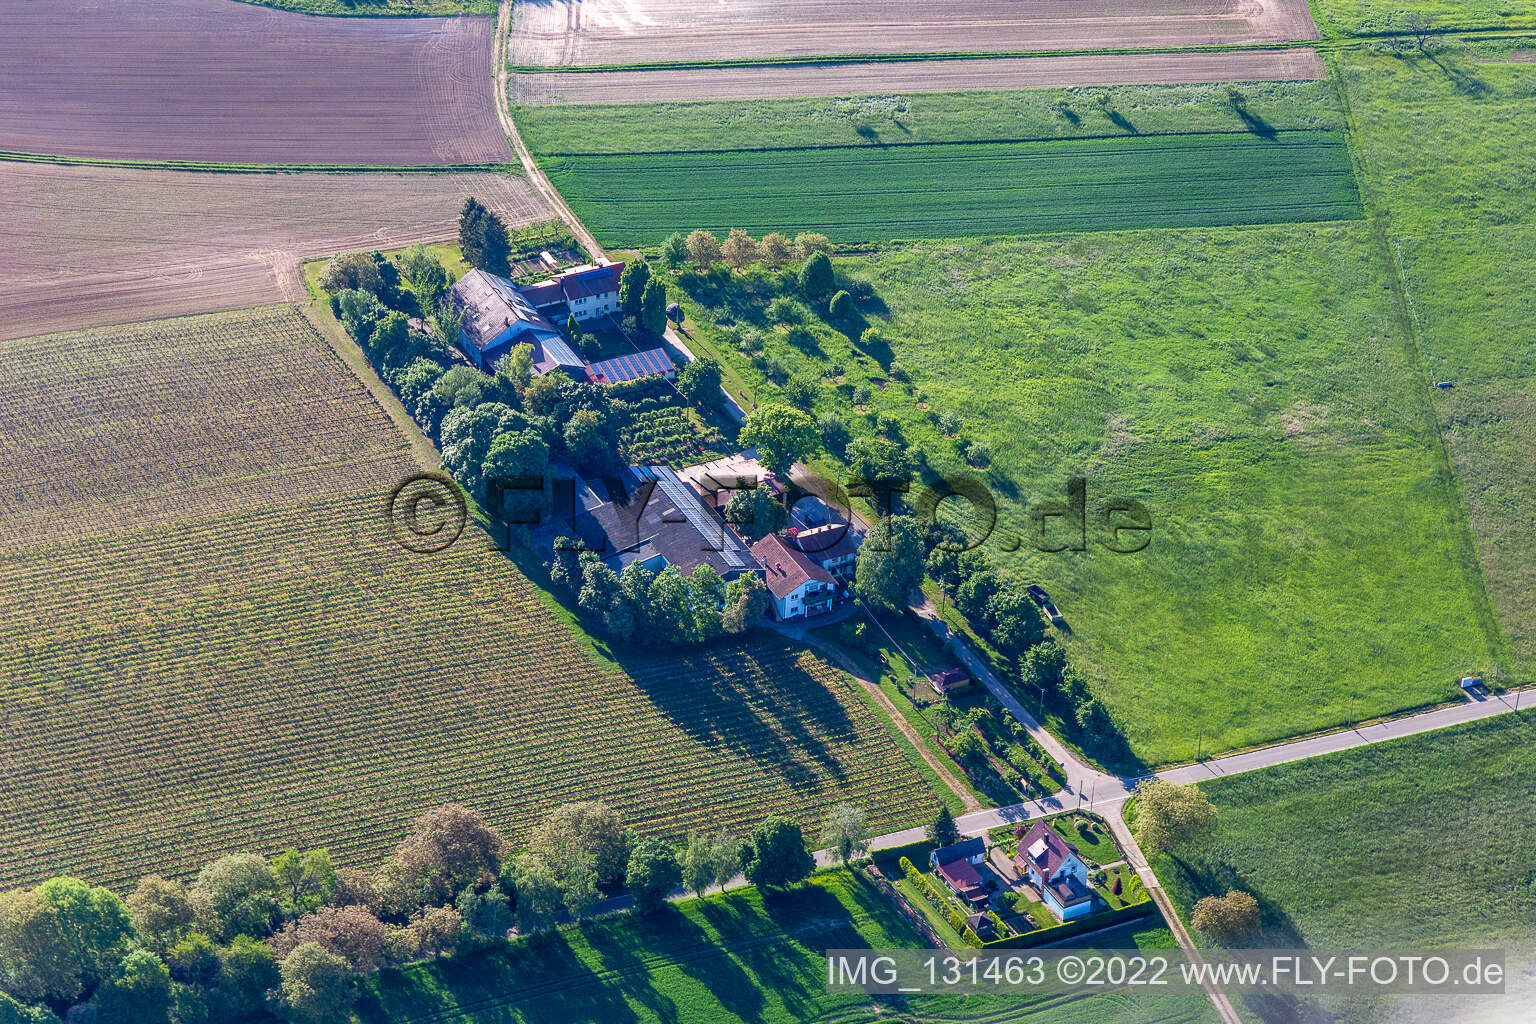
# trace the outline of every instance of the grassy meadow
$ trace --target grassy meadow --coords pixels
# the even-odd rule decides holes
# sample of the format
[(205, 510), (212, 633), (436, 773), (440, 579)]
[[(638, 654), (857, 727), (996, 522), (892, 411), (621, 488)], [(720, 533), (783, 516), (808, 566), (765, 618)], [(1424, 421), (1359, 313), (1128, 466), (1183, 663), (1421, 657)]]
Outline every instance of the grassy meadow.
[(820, 231), (845, 244), (891, 239), (1344, 219), (1360, 215), (1336, 96), (1325, 82), (1158, 86), (627, 105), (517, 106), (513, 112), (528, 143), (566, 199), (600, 239), (614, 244), (647, 245), (677, 230)]
[[(1327, 949), (1410, 949), (1460, 947), (1509, 950), (1511, 964), (1531, 963), (1536, 941), (1536, 827), (1528, 811), (1536, 786), (1536, 712), (1534, 708), (1463, 726), (1200, 784), (1219, 811), (1219, 828), (1209, 840), (1180, 846), (1153, 861), (1158, 876), (1185, 917), (1199, 896), (1240, 888), (1252, 892), (1261, 904), (1263, 933), (1252, 941), (1257, 945)], [(1422, 1006), (1357, 1004), (1331, 1007), (1341, 1022), (1421, 1019), (1447, 1020), (1445, 997), (1424, 997)], [(1255, 1018), (1280, 1023), (1303, 1018), (1282, 1013), (1291, 1006), (1254, 1003)], [(1513, 1003), (1498, 1002), (1482, 1017), (1470, 1011), (1466, 1019), (1515, 1019)], [(1510, 992), (1530, 989), (1512, 975)]]
[[(984, 549), (1019, 582), (1042, 582), (1067, 618), (1072, 656), (1096, 678), (1136, 757), (1155, 764), (1269, 740), (1454, 697), (1456, 678), (1492, 660), (1478, 569), (1437, 451), (1427, 395), (1392, 309), (1391, 282), (1366, 224), (1342, 224), (927, 243), (893, 247), (837, 261), (846, 277), (869, 292), (862, 320), (836, 328), (818, 320), (790, 333), (766, 323), (767, 296), (740, 279), (696, 288), (693, 335), (751, 379), (760, 401), (777, 391), (767, 370), (818, 381), (815, 410), (842, 416), (855, 434), (873, 434), (885, 416), (937, 471), (979, 474), (1000, 503), (998, 535)], [(1029, 535), (1028, 507), (1064, 497), (1066, 479), (1076, 473), (1088, 478), (1089, 546), (1085, 553), (1005, 550), (1005, 540)], [(1111, 497), (1140, 499), (1154, 516), (1148, 549), (1124, 556), (1104, 549), (1097, 511)], [(986, 470), (968, 467), (962, 449), (976, 441), (992, 450)], [(878, 326), (882, 340), (867, 349), (855, 343), (865, 323)], [(736, 347), (746, 337), (764, 345), (763, 358), (750, 362)], [(959, 435), (944, 436), (939, 417), (959, 415)]]
[[(1099, 992), (1083, 997), (911, 997), (901, 1000), (827, 994), (825, 950), (836, 948), (890, 948), (919, 946), (918, 938), (863, 876), (841, 871), (818, 874), (806, 886), (785, 892), (762, 893), (751, 889), (679, 903), (652, 917), (622, 916), (565, 929), (507, 948), (381, 974), (367, 983), (356, 1012), (361, 1024), (560, 1022), (606, 1024), (613, 1021), (778, 1024), (815, 1021), (872, 1024), (881, 1020), (1036, 1022), (1043, 1024), (1142, 1024), (1150, 1020), (1175, 1024), (1215, 1019), (1202, 993)], [(1158, 949), (1167, 942), (1167, 929), (1156, 928), (1128, 935), (1123, 944)]]
[(1282, 131), (1339, 131), (1344, 124), (1334, 91), (1326, 81), (1240, 83), (1240, 103), (1224, 84), (1086, 87), (754, 100), (720, 100), (635, 104), (513, 105), (511, 110), (529, 149), (540, 155), (700, 152), (738, 150), (896, 146), (905, 144), (1040, 140), (1205, 132)]
[[(1401, 273), (1427, 380), (1453, 384), (1431, 395), (1501, 631), (1499, 658), (1511, 680), (1529, 680), (1536, 671), (1536, 466), (1536, 236), (1536, 148), (1529, 143), (1536, 130), (1536, 64), (1486, 62), (1501, 56), (1485, 47), (1475, 55), (1454, 50), (1427, 57), (1398, 58), (1357, 54), (1342, 59), (1343, 78), (1356, 124), (1356, 147), (1366, 168), (1366, 194), (1372, 207), (1382, 212)], [(1429, 146), (1402, 145), (1404, 138), (1433, 140)]]

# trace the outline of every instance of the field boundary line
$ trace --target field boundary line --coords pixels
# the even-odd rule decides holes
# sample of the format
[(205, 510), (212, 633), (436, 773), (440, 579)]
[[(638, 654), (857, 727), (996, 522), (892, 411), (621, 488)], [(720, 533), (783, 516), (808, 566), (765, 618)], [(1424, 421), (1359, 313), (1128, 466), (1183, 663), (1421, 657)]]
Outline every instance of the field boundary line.
[[(927, 147), (1042, 144), (1166, 139), (1216, 137), (1270, 139), (1257, 131), (1183, 130), (1072, 136), (1002, 137), (979, 139), (901, 141), (886, 143), (840, 143), (828, 145), (774, 146), (722, 149), (692, 149), (601, 151), (542, 151), (539, 155), (545, 158), (588, 158), (592, 157), (726, 155), (732, 154), (805, 153), (908, 149)], [(1344, 136), (1344, 131), (1331, 129), (1290, 128), (1273, 130), (1272, 135), (1311, 135)]]
[(177, 160), (141, 160), (85, 157), (15, 151), (0, 151), (0, 162), (99, 167), (136, 170), (154, 170), (242, 174), (316, 173), (341, 174), (382, 173), (444, 174), (473, 172), (514, 174), (521, 175), (521, 167), (514, 163), (379, 165), (351, 164), (254, 164)]

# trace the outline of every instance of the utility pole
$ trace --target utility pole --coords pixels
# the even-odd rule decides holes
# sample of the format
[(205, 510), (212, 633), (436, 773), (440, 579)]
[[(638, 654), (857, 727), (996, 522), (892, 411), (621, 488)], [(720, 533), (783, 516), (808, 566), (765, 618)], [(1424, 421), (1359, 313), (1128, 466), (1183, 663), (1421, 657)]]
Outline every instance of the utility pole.
[(1349, 728), (1353, 729), (1353, 706), (1355, 699), (1353, 693), (1350, 698), (1350, 701), (1348, 717)]
[(1197, 737), (1197, 752), (1196, 761), (1198, 762), (1203, 759), (1201, 755), (1203, 748), (1202, 744), (1203, 742), (1203, 729)]

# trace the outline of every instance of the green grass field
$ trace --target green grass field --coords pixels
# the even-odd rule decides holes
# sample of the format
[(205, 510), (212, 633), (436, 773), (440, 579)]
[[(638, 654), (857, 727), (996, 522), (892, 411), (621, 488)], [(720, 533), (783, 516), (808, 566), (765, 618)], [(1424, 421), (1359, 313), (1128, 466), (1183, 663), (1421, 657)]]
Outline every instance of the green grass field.
[(544, 158), (549, 177), (600, 240), (626, 244), (654, 244), (673, 232), (702, 226), (720, 232), (737, 226), (757, 235), (770, 231), (818, 230), (840, 242), (1141, 227), (1335, 220), (1358, 216), (1359, 210), (1346, 150), (1337, 134), (1301, 132), (1266, 138), (1252, 134), (1216, 134), (1110, 139), (753, 152), (603, 155)]
[[(1254, 893), (1260, 902), (1265, 931), (1255, 944), (1339, 949), (1508, 948), (1513, 961), (1530, 962), (1536, 943), (1536, 828), (1529, 812), (1531, 794), (1536, 788), (1536, 709), (1496, 719), (1201, 784), (1220, 812), (1218, 831), (1210, 840), (1181, 847), (1153, 860), (1158, 876), (1185, 916), (1198, 897), (1237, 887)], [(1370, 1006), (1344, 1007), (1340, 1020), (1402, 1020), (1412, 1007), (1401, 1005), (1390, 1011)], [(1445, 1013), (1445, 999), (1429, 997), (1424, 1002)], [(1288, 1020), (1260, 1012), (1263, 1020)]]
[[(1484, 48), (1476, 57), (1458, 52), (1408, 59), (1349, 55), (1342, 64), (1357, 127), (1358, 146), (1367, 169), (1369, 199), (1388, 219), (1428, 379), (1455, 384), (1433, 392), (1433, 401), (1503, 635), (1501, 660), (1512, 679), (1529, 680), (1536, 671), (1536, 469), (1536, 249), (1536, 148), (1529, 144), (1536, 127), (1536, 64), (1483, 63), (1501, 56)], [(1403, 146), (1407, 137), (1433, 138), (1434, 147)]]
[(725, 100), (638, 104), (514, 105), (511, 109), (525, 142), (538, 155), (782, 149), (1073, 138), (1212, 132), (1340, 130), (1343, 123), (1335, 92), (1328, 82), (1241, 83), (1242, 110), (1224, 85), (1124, 86), (756, 100)]
[(1536, 4), (1529, 0), (1393, 0), (1315, 0), (1314, 7), (1324, 23), (1346, 33), (1375, 34), (1394, 32), (1402, 34), (1407, 17), (1416, 14), (1430, 17), (1433, 29), (1442, 30), (1536, 28)]
[[(399, 971), (387, 971), (367, 984), (356, 1014), (363, 1024), (465, 1024), (659, 1022), (781, 1024), (816, 1021), (863, 1024), (892, 1019), (937, 1024), (948, 1021), (1037, 1021), (1043, 1024), (1134, 1024), (1208, 1021), (1215, 1016), (1201, 993), (1131, 994), (1124, 990), (1081, 997), (919, 997), (896, 1001), (826, 993), (825, 949), (917, 947), (917, 937), (869, 883), (855, 874), (835, 872), (818, 875), (802, 889), (764, 895), (750, 889), (680, 904), (652, 918), (620, 917), (567, 929), (510, 948)], [(1161, 928), (1126, 934), (1124, 944), (1160, 949), (1169, 933)]]
[[(787, 373), (820, 377), (831, 362), (844, 365), (845, 384), (821, 387), (817, 410), (843, 415), (855, 433), (873, 433), (878, 415), (892, 417), (938, 471), (970, 473), (958, 448), (970, 440), (989, 444), (993, 462), (981, 475), (999, 500), (999, 539), (985, 550), (1017, 580), (1043, 582), (1069, 621), (1072, 656), (1097, 679), (1135, 754), (1148, 763), (1175, 761), (1338, 724), (1356, 718), (1452, 698), (1458, 676), (1492, 662), (1478, 569), (1437, 453), (1427, 390), (1409, 359), (1408, 339), (1392, 316), (1390, 278), (1366, 224), (1343, 224), (925, 243), (837, 261), (849, 277), (869, 283), (885, 345), (862, 352), (841, 332), (819, 324), (809, 344), (762, 325), (766, 296), (732, 302), (707, 294), (697, 307), (695, 337), (754, 379), (764, 401), (776, 390), (737, 350), (733, 339), (752, 327)], [(1086, 475), (1090, 517), (1111, 496), (1141, 499), (1155, 518), (1151, 545), (1141, 553), (1123, 556), (1102, 548), (1094, 519), (1086, 554), (1002, 550), (1003, 535), (1025, 536), (1027, 505), (1065, 497), (1066, 479)], [(959, 438), (943, 437), (935, 419), (948, 411), (963, 419)], [(730, 330), (708, 327), (709, 304), (736, 322)], [(861, 385), (869, 391), (867, 414), (854, 407), (849, 393)], [(892, 360), (911, 376), (912, 391), (889, 378)]]
[(641, 831), (671, 836), (702, 827), (745, 830), (771, 810), (791, 815), (813, 830), (830, 804), (846, 799), (867, 808), (876, 832), (929, 819), (939, 803), (844, 676), (784, 642), (762, 639), (664, 655), (612, 652), (619, 663), (601, 661), (549, 609), (541, 593), (474, 527), (440, 555), (411, 554), (396, 543), (383, 509), (393, 486), (422, 467), (377, 403), (294, 307), (273, 307), (0, 343), (0, 468), (12, 483), (0, 498), (0, 586), (13, 598), (0, 622), (0, 765), (0, 887), (66, 872), (122, 890), (149, 871), (182, 877), (227, 851), (328, 847), (341, 864), (371, 867), (423, 811), (450, 801), (475, 806), (516, 843), (550, 806), (577, 799), (607, 800)]

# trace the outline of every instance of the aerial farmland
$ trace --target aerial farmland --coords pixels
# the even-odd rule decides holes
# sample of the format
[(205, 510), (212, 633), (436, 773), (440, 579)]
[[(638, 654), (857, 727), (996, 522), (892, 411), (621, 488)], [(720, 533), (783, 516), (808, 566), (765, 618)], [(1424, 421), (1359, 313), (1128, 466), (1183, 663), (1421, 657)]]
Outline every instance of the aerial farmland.
[[(1435, 0), (942, 0), (932, 3), (722, 0), (0, 0), (0, 826), (0, 1024), (854, 1024), (874, 1021), (1096, 1024), (1514, 1021), (1536, 1016), (1531, 729), (1536, 647), (1535, 317), (1536, 6)], [(1286, 980), (1277, 963), (1325, 962), (1342, 950), (1388, 964), (1445, 962), (1459, 985)]]

